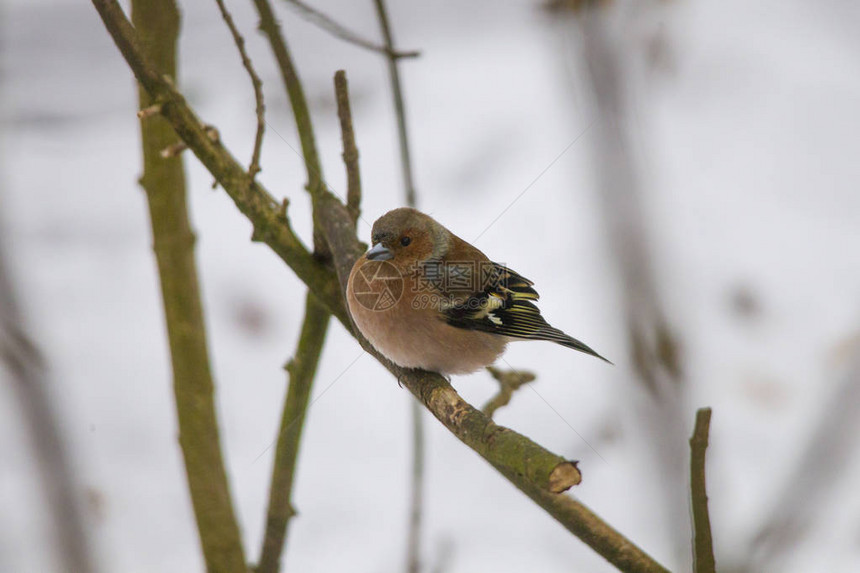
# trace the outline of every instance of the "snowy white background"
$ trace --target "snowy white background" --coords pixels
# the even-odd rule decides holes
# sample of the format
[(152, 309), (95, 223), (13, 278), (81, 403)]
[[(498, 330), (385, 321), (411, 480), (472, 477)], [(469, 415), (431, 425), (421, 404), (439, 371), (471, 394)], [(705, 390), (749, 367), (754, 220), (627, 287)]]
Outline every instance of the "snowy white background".
[[(640, 162), (662, 299), (684, 343), (689, 381), (688, 425), (697, 406), (714, 406), (708, 481), (718, 563), (726, 567), (745, 556), (750, 536), (764, 520), (843, 371), (860, 323), (860, 5), (843, 1), (699, 1), (666, 3), (651, 16), (642, 34), (659, 34), (667, 49), (656, 72), (635, 81), (634, 152)], [(10, 0), (1, 7), (0, 218), (28, 322), (50, 365), (53, 388), (103, 569), (123, 573), (203, 570), (176, 434), (168, 355), (144, 197), (135, 180), (141, 168), (134, 82), (90, 3), (68, 0)], [(546, 317), (616, 362), (616, 368), (548, 343), (513, 344), (505, 360), (539, 375), (534, 391), (522, 390), (497, 418), (560, 454), (580, 460), (585, 479), (576, 496), (669, 568), (681, 568), (651, 484), (643, 483), (643, 433), (630, 415), (632, 397), (643, 393), (630, 371), (616, 278), (599, 219), (589, 131), (538, 177), (592, 120), (585, 79), (577, 76), (576, 39), (530, 2), (389, 2), (397, 45), (423, 51), (420, 59), (402, 62), (420, 206), (458, 234), (537, 283)], [(320, 366), (299, 463), (287, 571), (402, 571), (409, 465), (409, 395), (334, 322)], [(293, 351), (302, 315), (303, 286), (265, 246), (249, 243), (251, 227), (190, 154), (186, 162), (226, 459), (249, 558), (258, 556), (277, 423), (285, 387), (283, 364)], [(613, 570), (429, 417), (425, 549), (426, 563), (448, 572)], [(331, 77), (343, 67), (350, 79), (364, 190), (363, 220), (368, 223), (402, 202), (393, 114), (385, 64), (380, 57), (333, 39), (275, 1), (313, 110), (326, 180), (340, 194), (346, 189)], [(245, 162), (250, 156), (254, 126), (252, 89), (214, 3), (184, 2), (179, 84), (205, 120), (217, 125), (226, 144)], [(57, 571), (47, 516), (15, 395), (0, 383), (0, 572)], [(309, 212), (295, 130), (269, 50), (258, 33), (251, 3), (229, 3), (265, 83), (269, 123), (260, 178), (274, 194), (289, 197), (292, 222), (309, 239)], [(860, 557), (860, 464), (855, 454), (829, 488), (811, 536), (787, 555), (780, 571), (856, 571)], [(379, 37), (372, 2), (314, 1), (316, 5), (368, 37)], [(453, 380), (465, 398), (479, 405), (496, 389), (487, 374)], [(750, 292), (759, 310), (747, 318), (732, 310), (733, 292)]]

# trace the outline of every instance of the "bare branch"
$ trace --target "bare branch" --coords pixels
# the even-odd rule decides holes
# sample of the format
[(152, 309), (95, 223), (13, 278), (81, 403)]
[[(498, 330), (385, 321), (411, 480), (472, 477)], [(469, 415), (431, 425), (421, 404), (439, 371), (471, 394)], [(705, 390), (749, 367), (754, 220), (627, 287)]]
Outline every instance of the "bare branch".
[(347, 196), (346, 205), (355, 226), (360, 216), (361, 188), (361, 182), (358, 162), (359, 154), (356, 144), (350, 105), (347, 79), (344, 70), (337, 71), (334, 78), (337, 106), (341, 129), (343, 145), (343, 151), (342, 156), (346, 167), (347, 177)]
[(693, 518), (694, 540), (693, 564), (695, 573), (714, 573), (716, 569), (713, 550), (706, 484), (706, 475), (705, 466), (708, 443), (711, 414), (711, 408), (701, 408), (697, 412), (694, 430), (689, 442), (691, 451), (690, 466), (691, 494), (691, 502)]
[(402, 91), (398, 67), (397, 58), (390, 55), (394, 53), (393, 40), (385, 7), (384, 0), (375, 0), (375, 4), (386, 47), (389, 52), (388, 65), (392, 91), (394, 99), (397, 120), (401, 159), (401, 163), (407, 206), (416, 207), (416, 199), (407, 131)]
[(269, 495), (265, 534), (256, 573), (277, 573), (288, 532), (288, 522), (296, 514), (291, 501), (301, 436), (313, 382), (326, 335), (330, 316), (328, 312), (309, 291), (306, 299), (305, 316), (298, 346), (286, 369), (289, 374), (289, 387), (282, 414)]
[(536, 379), (536, 375), (530, 372), (512, 370), (504, 371), (489, 365), (486, 370), (499, 382), (499, 392), (488, 401), (482, 409), (483, 413), (491, 419), (496, 411), (496, 410), (508, 404), (513, 396), (513, 393), (523, 385)]
[(254, 146), (248, 172), (252, 180), (260, 170), (260, 157), (262, 142), (265, 126), (265, 109), (262, 88), (262, 82), (257, 74), (245, 49), (245, 42), (225, 5), (223, 0), (215, 0), (218, 6), (223, 18), (229, 29), (242, 59), (242, 63), (251, 78), (255, 97), (257, 126)]
[[(158, 116), (140, 119), (144, 166), (141, 183), (146, 192), (153, 235), (153, 248), (157, 262), (172, 365), (173, 382), (179, 428), (179, 436), (191, 498), (207, 570), (213, 573), (246, 573), (246, 561), (238, 524), (234, 511), (220, 443), (215, 403), (215, 389), (210, 369), (205, 326), (194, 254), (194, 235), (188, 219), (185, 181), (181, 158), (163, 159), (159, 152), (177, 136), (170, 124)], [(179, 33), (179, 13), (173, 0), (135, 0), (132, 4), (134, 25), (147, 49), (142, 56), (151, 59), (153, 67), (175, 78), (177, 40)], [(139, 85), (139, 104), (142, 111), (160, 103), (144, 86)]]
[(292, 6), (306, 19), (337, 38), (365, 49), (398, 59), (403, 58), (412, 58), (420, 56), (420, 51), (411, 51), (401, 52), (395, 51), (386, 46), (380, 46), (359, 36), (334, 20), (329, 16), (314, 8), (298, 0), (284, 0)]
[(412, 437), (412, 470), (410, 478), (411, 483), (406, 551), (407, 555), (407, 573), (419, 573), (421, 566), (421, 556), (420, 545), (423, 516), (425, 471), (425, 459), (426, 455), (424, 426), (423, 419), (423, 409), (417, 400), (411, 400)]

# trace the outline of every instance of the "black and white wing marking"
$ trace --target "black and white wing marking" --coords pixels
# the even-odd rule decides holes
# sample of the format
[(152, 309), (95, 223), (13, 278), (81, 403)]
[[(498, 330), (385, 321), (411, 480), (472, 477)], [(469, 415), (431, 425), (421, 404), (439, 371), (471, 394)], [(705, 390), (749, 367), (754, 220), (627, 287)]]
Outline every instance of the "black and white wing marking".
[(537, 301), (540, 297), (533, 287), (534, 283), (510, 269), (493, 262), (492, 272), (485, 279), (484, 288), (460, 303), (451, 305), (443, 311), (447, 323), (455, 327), (486, 332), (514, 338), (551, 341), (610, 362), (585, 344), (548, 324), (533, 301)]

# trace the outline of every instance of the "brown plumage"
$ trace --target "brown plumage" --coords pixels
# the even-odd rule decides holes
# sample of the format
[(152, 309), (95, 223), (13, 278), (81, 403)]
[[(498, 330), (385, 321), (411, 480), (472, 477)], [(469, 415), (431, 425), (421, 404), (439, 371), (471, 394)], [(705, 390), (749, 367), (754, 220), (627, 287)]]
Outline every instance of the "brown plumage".
[(351, 272), (347, 288), (348, 307), (358, 328), (377, 350), (398, 365), (450, 374), (469, 373), (493, 363), (504, 350), (507, 342), (524, 339), (547, 340), (605, 359), (583, 343), (550, 326), (543, 318), (534, 303), (539, 298), (530, 281), (503, 266), (492, 262), (481, 251), (455, 235), (429, 216), (411, 208), (400, 208), (389, 212), (376, 221), (372, 230), (372, 248), (356, 262)]

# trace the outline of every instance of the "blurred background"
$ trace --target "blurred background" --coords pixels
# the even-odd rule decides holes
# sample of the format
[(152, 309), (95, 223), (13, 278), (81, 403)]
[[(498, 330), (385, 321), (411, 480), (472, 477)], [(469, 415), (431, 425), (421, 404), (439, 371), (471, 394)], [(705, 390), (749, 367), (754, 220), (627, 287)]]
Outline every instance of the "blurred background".
[[(400, 63), (419, 206), (460, 236), (537, 283), (545, 316), (616, 363), (615, 368), (549, 343), (512, 344), (504, 361), (538, 375), (495, 418), (563, 456), (579, 460), (585, 479), (573, 494), (672, 571), (690, 570), (687, 450), (696, 407), (713, 406), (707, 487), (719, 571), (856, 571), (860, 562), (860, 394), (860, 4), (847, 1), (689, 1), (607, 2), (588, 12), (575, 2), (391, 1), (387, 4), (397, 47), (422, 53)], [(19, 365), (9, 359), (10, 332), (23, 327), (38, 350), (33, 356), (60, 424), (63, 445), (99, 571), (202, 571), (203, 566), (178, 443), (169, 357), (145, 199), (137, 180), (142, 170), (135, 82), (91, 4), (72, 0), (6, 0), (0, 7), (0, 235), (4, 360), (0, 364), (0, 571), (62, 571), (50, 501), (44, 496)], [(303, 437), (285, 571), (403, 571), (411, 452), (410, 395), (337, 324), (326, 341)], [(259, 548), (285, 373), (301, 325), (305, 287), (266, 246), (250, 242), (251, 226), (193, 156), (185, 155), (225, 458), (249, 559)], [(424, 571), (613, 571), (610, 565), (566, 531), (428, 415), (422, 566)], [(349, 76), (364, 192), (359, 237), (369, 241), (369, 223), (403, 202), (395, 118), (385, 59), (324, 32), (284, 0), (273, 1), (308, 95), (327, 182), (342, 197), (346, 187), (331, 76), (342, 68)], [(214, 2), (182, 2), (179, 86), (204, 120), (217, 126), (226, 145), (242, 162), (251, 155), (255, 124), (252, 88)], [(268, 121), (259, 179), (278, 197), (289, 197), (293, 227), (310, 243), (310, 210), (293, 118), (251, 2), (229, 1), (264, 85)], [(367, 39), (381, 38), (372, 1), (313, 0), (312, 4)], [(452, 379), (464, 398), (480, 407), (498, 388), (487, 373)]]

